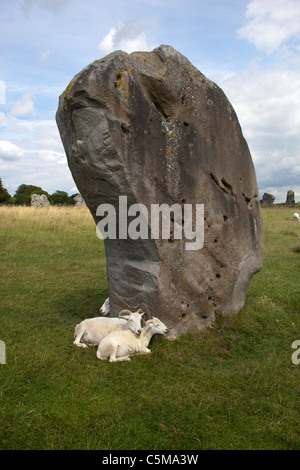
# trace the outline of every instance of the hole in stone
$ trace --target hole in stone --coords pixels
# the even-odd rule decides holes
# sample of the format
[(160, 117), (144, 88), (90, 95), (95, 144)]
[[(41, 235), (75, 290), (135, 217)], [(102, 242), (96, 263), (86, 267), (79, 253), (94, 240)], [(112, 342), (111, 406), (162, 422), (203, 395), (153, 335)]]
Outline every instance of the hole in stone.
[(153, 103), (156, 108), (162, 115), (165, 119), (166, 120), (168, 120), (169, 116), (168, 115), (159, 102), (154, 96), (152, 100), (153, 102)]
[(226, 188), (230, 189), (233, 187), (224, 179), (226, 178), (222, 178), (221, 181)]
[(221, 276), (218, 272), (216, 275), (216, 279), (217, 277), (218, 279), (222, 277)]
[(223, 216), (223, 220), (226, 222), (228, 220), (228, 216), (224, 215)]
[(218, 187), (220, 187), (217, 177), (212, 173), (210, 173), (210, 175), (212, 179)]
[(206, 315), (202, 315), (201, 319), (202, 318), (203, 319), (207, 319), (207, 316)]
[(182, 317), (183, 319), (186, 315), (184, 312), (182, 315)]
[(214, 243), (217, 243), (218, 240), (216, 239), (215, 238)]
[(121, 125), (121, 130), (122, 128), (123, 133), (127, 135), (129, 133), (129, 129), (123, 122)]
[(185, 127), (188, 127), (189, 125), (189, 123), (185, 121), (183, 123)]
[(251, 198), (247, 197), (243, 192), (243, 196), (247, 204), (249, 204), (251, 200)]

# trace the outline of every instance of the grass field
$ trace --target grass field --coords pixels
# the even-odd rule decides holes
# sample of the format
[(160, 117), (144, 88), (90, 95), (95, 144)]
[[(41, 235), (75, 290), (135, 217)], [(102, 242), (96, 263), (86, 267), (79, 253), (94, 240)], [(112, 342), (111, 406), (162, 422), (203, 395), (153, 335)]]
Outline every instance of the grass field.
[(103, 241), (96, 238), (94, 222), (87, 209), (54, 207), (39, 209), (20, 207), (0, 207), (1, 271), (0, 339), (6, 343), (7, 364), (0, 365), (0, 449), (200, 450), (209, 449), (300, 449), (300, 366), (292, 362), (292, 342), (300, 339), (300, 246), (298, 242), (300, 223), (292, 220), (293, 209), (279, 208), (263, 209), (265, 236), (264, 263), (262, 271), (253, 277), (248, 290), (245, 306), (237, 316), (219, 319), (213, 327), (205, 331), (185, 336), (175, 341), (154, 341), (151, 346), (152, 355), (133, 357), (131, 363), (110, 363), (97, 360), (94, 348), (87, 352), (72, 345), (74, 326), (82, 319), (95, 316), (108, 294)]

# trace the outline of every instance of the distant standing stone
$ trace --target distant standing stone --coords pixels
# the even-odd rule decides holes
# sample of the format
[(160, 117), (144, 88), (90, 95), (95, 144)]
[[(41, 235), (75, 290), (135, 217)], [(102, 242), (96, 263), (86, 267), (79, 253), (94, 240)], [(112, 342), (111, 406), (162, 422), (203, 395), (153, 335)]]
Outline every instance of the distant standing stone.
[(73, 199), (75, 202), (75, 206), (86, 206), (86, 204), (82, 196), (79, 194), (80, 195), (76, 195)]
[(275, 199), (275, 195), (274, 197), (273, 195), (268, 193), (264, 193), (261, 202), (261, 206), (264, 207), (268, 207), (272, 206)]
[(289, 206), (294, 206), (295, 204), (295, 195), (293, 191), (292, 190), (288, 190), (290, 191), (287, 191), (286, 203), (285, 204)]
[(44, 194), (40, 195), (36, 194), (32, 194), (31, 197), (31, 206), (37, 207), (50, 206), (50, 203), (46, 195)]

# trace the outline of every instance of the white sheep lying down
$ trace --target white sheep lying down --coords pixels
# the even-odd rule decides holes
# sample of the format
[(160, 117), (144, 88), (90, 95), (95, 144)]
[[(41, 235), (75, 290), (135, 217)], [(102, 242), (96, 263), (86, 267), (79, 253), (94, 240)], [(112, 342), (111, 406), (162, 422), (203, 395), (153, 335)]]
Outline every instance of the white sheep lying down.
[(99, 360), (109, 360), (110, 362), (123, 361), (129, 361), (131, 360), (129, 356), (135, 354), (146, 354), (152, 352), (148, 348), (151, 339), (154, 334), (166, 334), (168, 331), (167, 327), (155, 316), (148, 320), (142, 330), (140, 335), (138, 336), (131, 330), (118, 331), (105, 336), (99, 344), (96, 355)]
[(139, 336), (142, 330), (142, 326), (141, 324), (144, 313), (140, 308), (135, 312), (126, 309), (119, 312), (119, 318), (95, 317), (96, 318), (87, 319), (76, 325), (74, 335), (74, 344), (79, 347), (83, 347), (84, 349), (88, 349), (88, 345), (93, 345), (98, 346), (102, 339), (109, 334), (116, 331), (121, 331), (130, 330), (135, 335)]

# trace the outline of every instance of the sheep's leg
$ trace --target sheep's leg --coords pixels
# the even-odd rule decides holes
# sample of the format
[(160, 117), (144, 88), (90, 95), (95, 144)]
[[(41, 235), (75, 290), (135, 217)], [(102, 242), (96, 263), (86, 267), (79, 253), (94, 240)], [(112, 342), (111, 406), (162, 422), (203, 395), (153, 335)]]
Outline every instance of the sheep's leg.
[(96, 357), (101, 360), (106, 360), (109, 358), (106, 356), (102, 356), (99, 350), (100, 343), (99, 345), (96, 353)]
[(88, 347), (85, 343), (81, 343), (80, 341), (85, 333), (85, 328), (84, 326), (79, 324), (79, 325), (76, 326), (75, 331), (75, 339), (73, 343), (74, 344), (79, 347), (81, 347), (87, 350), (88, 348)]
[(131, 361), (130, 357), (128, 355), (124, 356), (119, 356), (121, 347), (119, 346), (121, 345), (117, 345), (116, 349), (113, 352), (110, 356), (109, 362), (115, 362), (120, 361), (118, 362), (127, 361)]
[(151, 353), (151, 350), (145, 347), (143, 347), (142, 349), (141, 347), (140, 354), (147, 354)]
[(108, 358), (100, 355), (97, 355), (97, 358), (104, 361), (105, 360), (109, 359)]
[(118, 362), (126, 361), (130, 362), (131, 360), (129, 356), (120, 356), (122, 357), (111, 356), (109, 360), (109, 362), (116, 362), (120, 361)]

